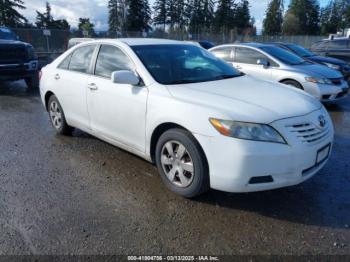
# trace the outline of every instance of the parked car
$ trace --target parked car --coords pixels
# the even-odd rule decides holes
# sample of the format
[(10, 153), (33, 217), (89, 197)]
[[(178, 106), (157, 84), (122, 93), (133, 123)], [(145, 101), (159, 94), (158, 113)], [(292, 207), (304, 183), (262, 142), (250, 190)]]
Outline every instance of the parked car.
[(316, 63), (324, 65), (341, 72), (346, 80), (349, 81), (350, 79), (350, 67), (345, 61), (338, 59), (330, 57), (320, 56), (301, 46), (296, 44), (278, 42), (274, 43), (269, 43), (278, 46), (292, 52), (306, 60)]
[(248, 43), (244, 44), (234, 44), (218, 46), (210, 50), (212, 53), (226, 61), (242, 72), (264, 80), (279, 82), (288, 85), (290, 85), (303, 90), (324, 102), (333, 102), (345, 97), (347, 95), (349, 88), (347, 81), (345, 81), (341, 73), (337, 71), (324, 66), (312, 63), (282, 48), (267, 44), (255, 43)]
[(247, 192), (265, 190), (289, 186), (301, 183), (316, 174), (327, 162), (332, 146), (334, 132), (332, 122), (326, 110), (319, 101), (299, 90), (276, 83), (262, 81), (245, 75), (203, 49), (185, 42), (151, 39), (117, 39), (111, 40), (98, 40), (73, 47), (48, 66), (43, 68), (40, 89), (41, 97), (55, 130), (60, 134), (69, 134), (76, 127), (156, 164), (164, 183), (173, 191), (185, 197), (193, 197), (211, 188), (231, 192)]
[(311, 50), (312, 51), (317, 54), (323, 56), (331, 57), (343, 60), (347, 62), (348, 64), (350, 61), (350, 47), (349, 43), (350, 39), (348, 38), (338, 38), (334, 39), (327, 39), (320, 41), (317, 42), (312, 45)]
[(84, 42), (92, 41), (95, 39), (93, 38), (71, 38), (68, 42), (67, 50), (68, 49), (69, 49), (75, 46), (76, 45), (77, 45)]
[(201, 47), (207, 50), (212, 48), (216, 46), (212, 43), (206, 40), (201, 40), (203, 41), (188, 41), (186, 42), (192, 43), (197, 46)]
[(38, 59), (36, 54), (32, 45), (19, 41), (17, 36), (8, 28), (4, 27), (0, 27), (0, 80), (7, 81), (12, 81), (24, 79), (28, 87), (31, 88), (38, 87), (39, 82), (38, 71)]

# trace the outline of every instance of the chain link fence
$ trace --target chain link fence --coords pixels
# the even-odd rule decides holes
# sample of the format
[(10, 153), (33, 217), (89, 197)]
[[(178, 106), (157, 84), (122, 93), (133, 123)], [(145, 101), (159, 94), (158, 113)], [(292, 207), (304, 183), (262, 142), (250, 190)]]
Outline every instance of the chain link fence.
[[(324, 36), (260, 36), (238, 35), (233, 32), (219, 34), (214, 32), (209, 32), (198, 34), (190, 34), (183, 31), (169, 32), (165, 32), (161, 30), (156, 30), (150, 33), (132, 32), (124, 32), (123, 34), (115, 33), (111, 33), (107, 31), (98, 31), (87, 37), (100, 38), (138, 37), (166, 38), (169, 39), (193, 41), (200, 40), (208, 40), (218, 45), (219, 44), (239, 42), (287, 42), (299, 44), (307, 48), (310, 48), (312, 44), (325, 38)], [(82, 37), (87, 36), (86, 32), (78, 31), (55, 30), (29, 29), (24, 29), (14, 28), (13, 31), (19, 36), (20, 40), (30, 43), (34, 46), (41, 62), (41, 64), (47, 64), (66, 50), (67, 50), (69, 39), (77, 37)]]

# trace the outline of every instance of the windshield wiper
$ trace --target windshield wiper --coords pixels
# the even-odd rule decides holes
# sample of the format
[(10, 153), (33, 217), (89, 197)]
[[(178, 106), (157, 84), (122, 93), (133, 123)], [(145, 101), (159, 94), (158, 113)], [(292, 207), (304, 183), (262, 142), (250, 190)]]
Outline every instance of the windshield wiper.
[(169, 85), (184, 84), (192, 83), (196, 83), (198, 81), (188, 80), (178, 80), (168, 83)]

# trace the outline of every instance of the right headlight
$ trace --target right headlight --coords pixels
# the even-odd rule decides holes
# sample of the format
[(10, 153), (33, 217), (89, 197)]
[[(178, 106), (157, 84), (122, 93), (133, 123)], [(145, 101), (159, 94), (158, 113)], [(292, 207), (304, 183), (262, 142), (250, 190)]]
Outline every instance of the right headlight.
[(340, 69), (341, 71), (341, 66), (335, 64), (329, 63), (323, 63), (328, 67), (339, 71)]
[(310, 77), (305, 77), (305, 80), (308, 82), (322, 84), (326, 84), (331, 85), (333, 84), (332, 81), (326, 78)]
[(210, 122), (218, 132), (225, 136), (233, 137), (235, 138), (249, 140), (268, 142), (287, 144), (284, 138), (272, 127), (266, 124), (249, 123), (236, 121), (216, 119), (214, 118), (209, 118)]

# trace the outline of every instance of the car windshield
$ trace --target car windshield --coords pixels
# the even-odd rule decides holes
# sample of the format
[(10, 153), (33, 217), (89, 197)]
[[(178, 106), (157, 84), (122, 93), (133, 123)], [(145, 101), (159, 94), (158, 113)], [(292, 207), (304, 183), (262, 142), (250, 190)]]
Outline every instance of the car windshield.
[(298, 55), (302, 57), (311, 57), (316, 55), (307, 49), (303, 47), (298, 45), (293, 45), (291, 44), (286, 46)]
[(10, 30), (6, 28), (0, 28), (0, 39), (3, 40), (16, 40), (17, 38), (15, 34)]
[(288, 51), (278, 47), (270, 46), (263, 46), (265, 47), (261, 47), (261, 49), (275, 58), (286, 64), (290, 65), (294, 65), (311, 64), (302, 58)]
[(145, 45), (131, 47), (157, 82), (168, 85), (204, 82), (231, 78), (243, 75), (238, 71), (223, 61), (219, 59), (204, 49), (191, 45)]

